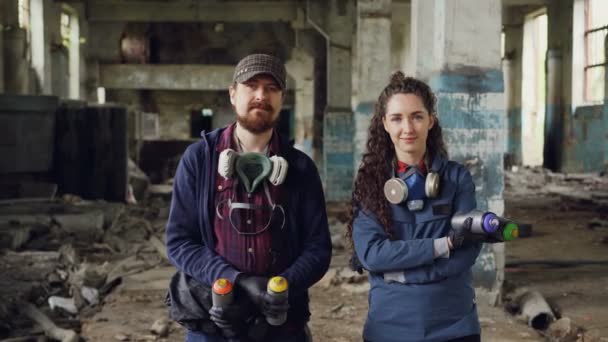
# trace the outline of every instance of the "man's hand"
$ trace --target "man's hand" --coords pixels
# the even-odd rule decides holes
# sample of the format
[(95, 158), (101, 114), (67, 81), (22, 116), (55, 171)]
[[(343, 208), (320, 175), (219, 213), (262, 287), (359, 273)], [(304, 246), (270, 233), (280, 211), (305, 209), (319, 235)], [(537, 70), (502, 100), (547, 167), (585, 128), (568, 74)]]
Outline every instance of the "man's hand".
[(288, 311), (289, 305), (287, 299), (278, 298), (267, 293), (268, 278), (259, 276), (243, 275), (244, 274), (237, 276), (236, 283), (248, 296), (258, 309), (264, 316), (275, 317)]
[(461, 226), (457, 227), (451, 229), (448, 235), (448, 241), (450, 249), (458, 249), (465, 245), (469, 242), (473, 240), (472, 237), (471, 228), (473, 220), (471, 217), (468, 217)]
[(210, 318), (222, 331), (224, 336), (230, 338), (238, 335), (239, 333), (245, 325), (245, 321), (247, 314), (247, 310), (243, 306), (232, 303), (221, 307), (216, 306), (212, 306), (209, 312)]

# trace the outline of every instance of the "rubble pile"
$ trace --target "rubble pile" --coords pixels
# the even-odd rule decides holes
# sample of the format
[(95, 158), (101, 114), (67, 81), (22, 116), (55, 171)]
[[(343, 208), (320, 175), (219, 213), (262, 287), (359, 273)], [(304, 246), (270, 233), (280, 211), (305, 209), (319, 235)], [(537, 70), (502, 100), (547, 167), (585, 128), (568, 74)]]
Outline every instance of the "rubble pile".
[(169, 203), (167, 196), (148, 196), (148, 200), (135, 204), (112, 203), (103, 201), (85, 201), (76, 196), (66, 195), (59, 199), (21, 199), (0, 201), (0, 295), (0, 339), (22, 338), (35, 340), (43, 336), (60, 341), (78, 341), (81, 327), (81, 320), (92, 316), (101, 309), (105, 298), (121, 282), (123, 277), (167, 264), (163, 238)]
[(566, 210), (572, 207), (595, 207), (597, 211), (604, 212), (608, 211), (608, 175), (604, 173), (554, 173), (549, 170), (538, 167), (515, 167), (505, 171), (505, 195), (540, 194), (546, 194), (559, 196), (566, 207), (562, 208)]

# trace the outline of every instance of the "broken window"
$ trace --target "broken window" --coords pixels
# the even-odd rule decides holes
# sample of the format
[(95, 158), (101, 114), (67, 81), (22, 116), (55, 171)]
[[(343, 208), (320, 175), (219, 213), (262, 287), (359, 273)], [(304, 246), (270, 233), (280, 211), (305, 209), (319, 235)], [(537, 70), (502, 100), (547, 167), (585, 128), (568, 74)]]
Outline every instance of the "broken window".
[(586, 0), (585, 5), (585, 56), (584, 79), (585, 84), (584, 91), (584, 97), (585, 101), (597, 103), (601, 103), (604, 98), (605, 74), (606, 62), (604, 46), (604, 41), (608, 31), (608, 17), (604, 14), (608, 13), (608, 3), (604, 0)]

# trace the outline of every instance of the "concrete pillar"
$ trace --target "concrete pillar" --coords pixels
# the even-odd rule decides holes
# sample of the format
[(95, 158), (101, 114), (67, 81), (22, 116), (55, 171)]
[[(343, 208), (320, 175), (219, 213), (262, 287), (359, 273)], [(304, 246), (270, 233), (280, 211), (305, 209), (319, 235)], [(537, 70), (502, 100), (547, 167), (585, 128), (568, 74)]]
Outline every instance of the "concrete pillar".
[(390, 70), (402, 70), (406, 75), (413, 76), (415, 75), (415, 70), (413, 62), (413, 52), (411, 49), (411, 23), (412, 19), (411, 12), (411, 2), (398, 2), (392, 1), (391, 6), (391, 65)]
[[(605, 96), (604, 94), (603, 113), (603, 120), (602, 120), (604, 127), (603, 131), (608, 133), (608, 65), (604, 69), (605, 73), (604, 84), (604, 88)], [(604, 171), (608, 170), (608, 144), (604, 142)], [(604, 41), (605, 55), (605, 61), (608, 61), (608, 36), (607, 34)]]
[(358, 0), (357, 13), (357, 33), (356, 37), (357, 45), (357, 83), (355, 113), (355, 138), (354, 171), (358, 170), (362, 155), (365, 151), (368, 130), (376, 101), (380, 93), (387, 83), (390, 75), (391, 57), (391, 0)]
[(543, 166), (554, 171), (563, 171), (563, 165), (570, 159), (577, 160), (576, 153), (573, 148), (574, 136), (572, 129), (572, 110), (571, 106), (572, 94), (572, 41), (573, 1), (552, 1), (547, 4), (548, 26), (548, 47), (546, 63), (547, 76), (547, 97), (545, 121), (545, 136), (543, 156)]
[(557, 171), (561, 169), (563, 142), (563, 99), (561, 91), (562, 81), (562, 52), (558, 49), (549, 49), (547, 52), (546, 66), (547, 74), (547, 93), (546, 95), (547, 101), (545, 123), (545, 134), (543, 156), (543, 166), (553, 171)]
[(294, 127), (295, 143), (295, 147), (301, 150), (311, 157), (313, 157), (313, 148), (312, 144), (313, 140), (314, 104), (314, 59), (307, 51), (302, 48), (297, 47), (292, 49), (291, 58), (286, 64), (287, 73), (295, 80), (295, 123)]
[(323, 172), (326, 190), (326, 201), (333, 202), (350, 200), (352, 193), (353, 169), (353, 145), (354, 123), (351, 105), (351, 76), (352, 72), (351, 61), (351, 45), (355, 3), (351, 0), (332, 0), (328, 2), (327, 21), (328, 50), (327, 63), (327, 105), (323, 125)]
[[(4, 93), (5, 92), (4, 85), (4, 70), (5, 66), (4, 61), (4, 47), (3, 49), (4, 34), (2, 22), (0, 20), (0, 93)], [(2, 9), (0, 6), (0, 10)]]
[(0, 16), (2, 26), (0, 31), (3, 35), (2, 49), (0, 52), (3, 56), (3, 84), (4, 92), (10, 94), (27, 94), (29, 89), (29, 73), (27, 57), (27, 36), (24, 29), (19, 28), (18, 2), (16, 1), (3, 1)]
[(4, 43), (5, 29), (7, 25), (7, 15), (13, 13), (9, 13), (8, 2), (4, 1), (0, 1), (0, 93), (5, 93), (5, 67), (6, 69), (4, 54)]
[[(443, 128), (444, 138), (451, 158), (467, 166), (473, 177), (476, 187), (477, 209), (489, 210), (499, 215), (504, 213), (503, 191), (504, 187), (503, 156), (506, 146), (506, 120), (503, 78), (501, 67), (500, 45), (501, 23), (501, 0), (489, 0), (485, 1), (469, 0), (454, 1), (446, 0), (434, 0), (434, 15), (430, 17), (422, 13), (413, 13), (414, 18), (417, 14), (421, 19), (434, 21), (434, 42), (430, 84), (436, 93), (439, 122)], [(504, 275), (504, 244), (486, 244), (473, 269), (476, 286), (484, 290), (492, 304), (499, 301)], [(471, 47), (471, 41), (484, 42), (484, 49), (475, 49)], [(415, 51), (424, 49), (416, 46)]]
[(433, 41), (435, 25), (434, 20), (434, 9), (436, 0), (411, 0), (411, 31), (410, 29), (413, 64), (415, 71), (415, 76), (422, 80), (429, 81), (433, 66)]
[(505, 38), (505, 55), (503, 59), (503, 67), (506, 107), (508, 122), (507, 151), (505, 155), (505, 167), (509, 167), (512, 165), (521, 165), (523, 157), (522, 142), (522, 73), (524, 17), (520, 12), (510, 8), (507, 12), (503, 14), (503, 23)]
[(27, 38), (26, 31), (16, 26), (10, 26), (4, 33), (4, 40), (3, 44), (4, 52), (4, 87), (6, 93), (20, 95), (28, 94), (29, 90), (29, 63), (27, 57)]

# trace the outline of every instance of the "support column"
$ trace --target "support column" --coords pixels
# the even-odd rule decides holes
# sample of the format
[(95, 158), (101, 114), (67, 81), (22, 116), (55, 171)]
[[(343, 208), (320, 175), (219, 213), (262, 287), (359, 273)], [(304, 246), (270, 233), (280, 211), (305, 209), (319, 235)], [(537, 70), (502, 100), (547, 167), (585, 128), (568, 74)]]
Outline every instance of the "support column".
[(328, 28), (327, 87), (327, 105), (324, 118), (323, 129), (323, 172), (326, 190), (325, 191), (327, 202), (338, 202), (350, 200), (352, 194), (353, 170), (353, 146), (354, 124), (351, 102), (352, 91), (351, 80), (352, 69), (351, 64), (351, 49), (352, 31), (355, 5), (352, 0), (331, 0), (328, 4), (329, 8), (327, 24)]
[(412, 63), (414, 67), (416, 77), (424, 81), (428, 81), (432, 72), (433, 64), (433, 41), (435, 26), (434, 19), (435, 0), (411, 0), (411, 47), (413, 59)]
[(545, 134), (543, 154), (543, 161), (544, 167), (556, 172), (561, 169), (563, 142), (563, 117), (562, 113), (563, 109), (563, 100), (561, 91), (562, 81), (562, 52), (558, 49), (549, 49), (547, 52), (546, 64), (547, 76), (547, 92), (546, 97), (547, 101), (545, 123)]
[(521, 165), (523, 157), (522, 144), (522, 70), (523, 47), (524, 16), (513, 8), (509, 8), (507, 13), (503, 15), (503, 24), (505, 36), (505, 55), (502, 63), (503, 68), (505, 95), (508, 124), (507, 151), (505, 155), (505, 167), (508, 168), (513, 165)]
[[(434, 54), (430, 83), (437, 96), (437, 106), (439, 122), (443, 128), (445, 142), (451, 159), (463, 163), (470, 171), (476, 186), (477, 209), (489, 210), (499, 215), (503, 215), (504, 209), (503, 193), (504, 185), (503, 156), (506, 144), (506, 120), (503, 78), (501, 67), (500, 45), (501, 23), (495, 19), (501, 17), (501, 0), (463, 0), (459, 1), (434, 1)], [(491, 303), (498, 303), (504, 276), (504, 244), (485, 244), (474, 268), (474, 286), (484, 290)], [(471, 48), (471, 41), (484, 42), (484, 49), (475, 49)], [(412, 14), (421, 18), (430, 18), (417, 13)]]
[(29, 67), (27, 59), (27, 38), (25, 29), (19, 28), (17, 1), (4, 1), (3, 6), (3, 20), (2, 24), (3, 44), (3, 82), (4, 92), (10, 94), (27, 94), (29, 89)]
[(545, 123), (545, 136), (543, 156), (543, 166), (553, 171), (564, 171), (570, 159), (576, 165), (578, 158), (573, 147), (575, 140), (573, 131), (572, 112), (572, 43), (573, 1), (552, 1), (547, 4), (548, 26), (548, 47), (546, 63), (547, 76), (547, 97)]
[[(4, 26), (3, 21), (1, 16), (0, 18), (0, 93), (4, 93), (5, 92), (4, 83), (4, 70), (5, 66), (4, 61), (4, 43), (3, 45), (4, 37)], [(0, 5), (0, 11), (2, 10), (1, 3)]]
[(312, 145), (313, 139), (314, 105), (314, 59), (302, 48), (297, 47), (292, 49), (291, 58), (286, 64), (287, 71), (295, 81), (295, 106), (294, 125), (295, 147), (303, 151), (312, 158), (314, 154)]
[[(605, 74), (604, 83), (604, 93), (605, 93), (604, 97), (603, 118), (602, 122), (604, 126), (603, 132), (608, 132), (608, 64), (604, 67)], [(605, 139), (603, 145), (604, 147), (604, 171), (608, 171), (608, 144)], [(604, 41), (605, 57), (604, 62), (608, 63), (608, 36), (607, 34)], [(606, 140), (608, 137), (605, 137)]]
[(357, 173), (362, 156), (365, 151), (368, 130), (374, 109), (374, 105), (380, 93), (389, 80), (391, 61), (391, 0), (358, 0), (357, 13), (357, 47), (356, 51), (357, 59), (357, 82), (355, 114), (355, 132), (354, 139), (355, 151), (353, 169)]

